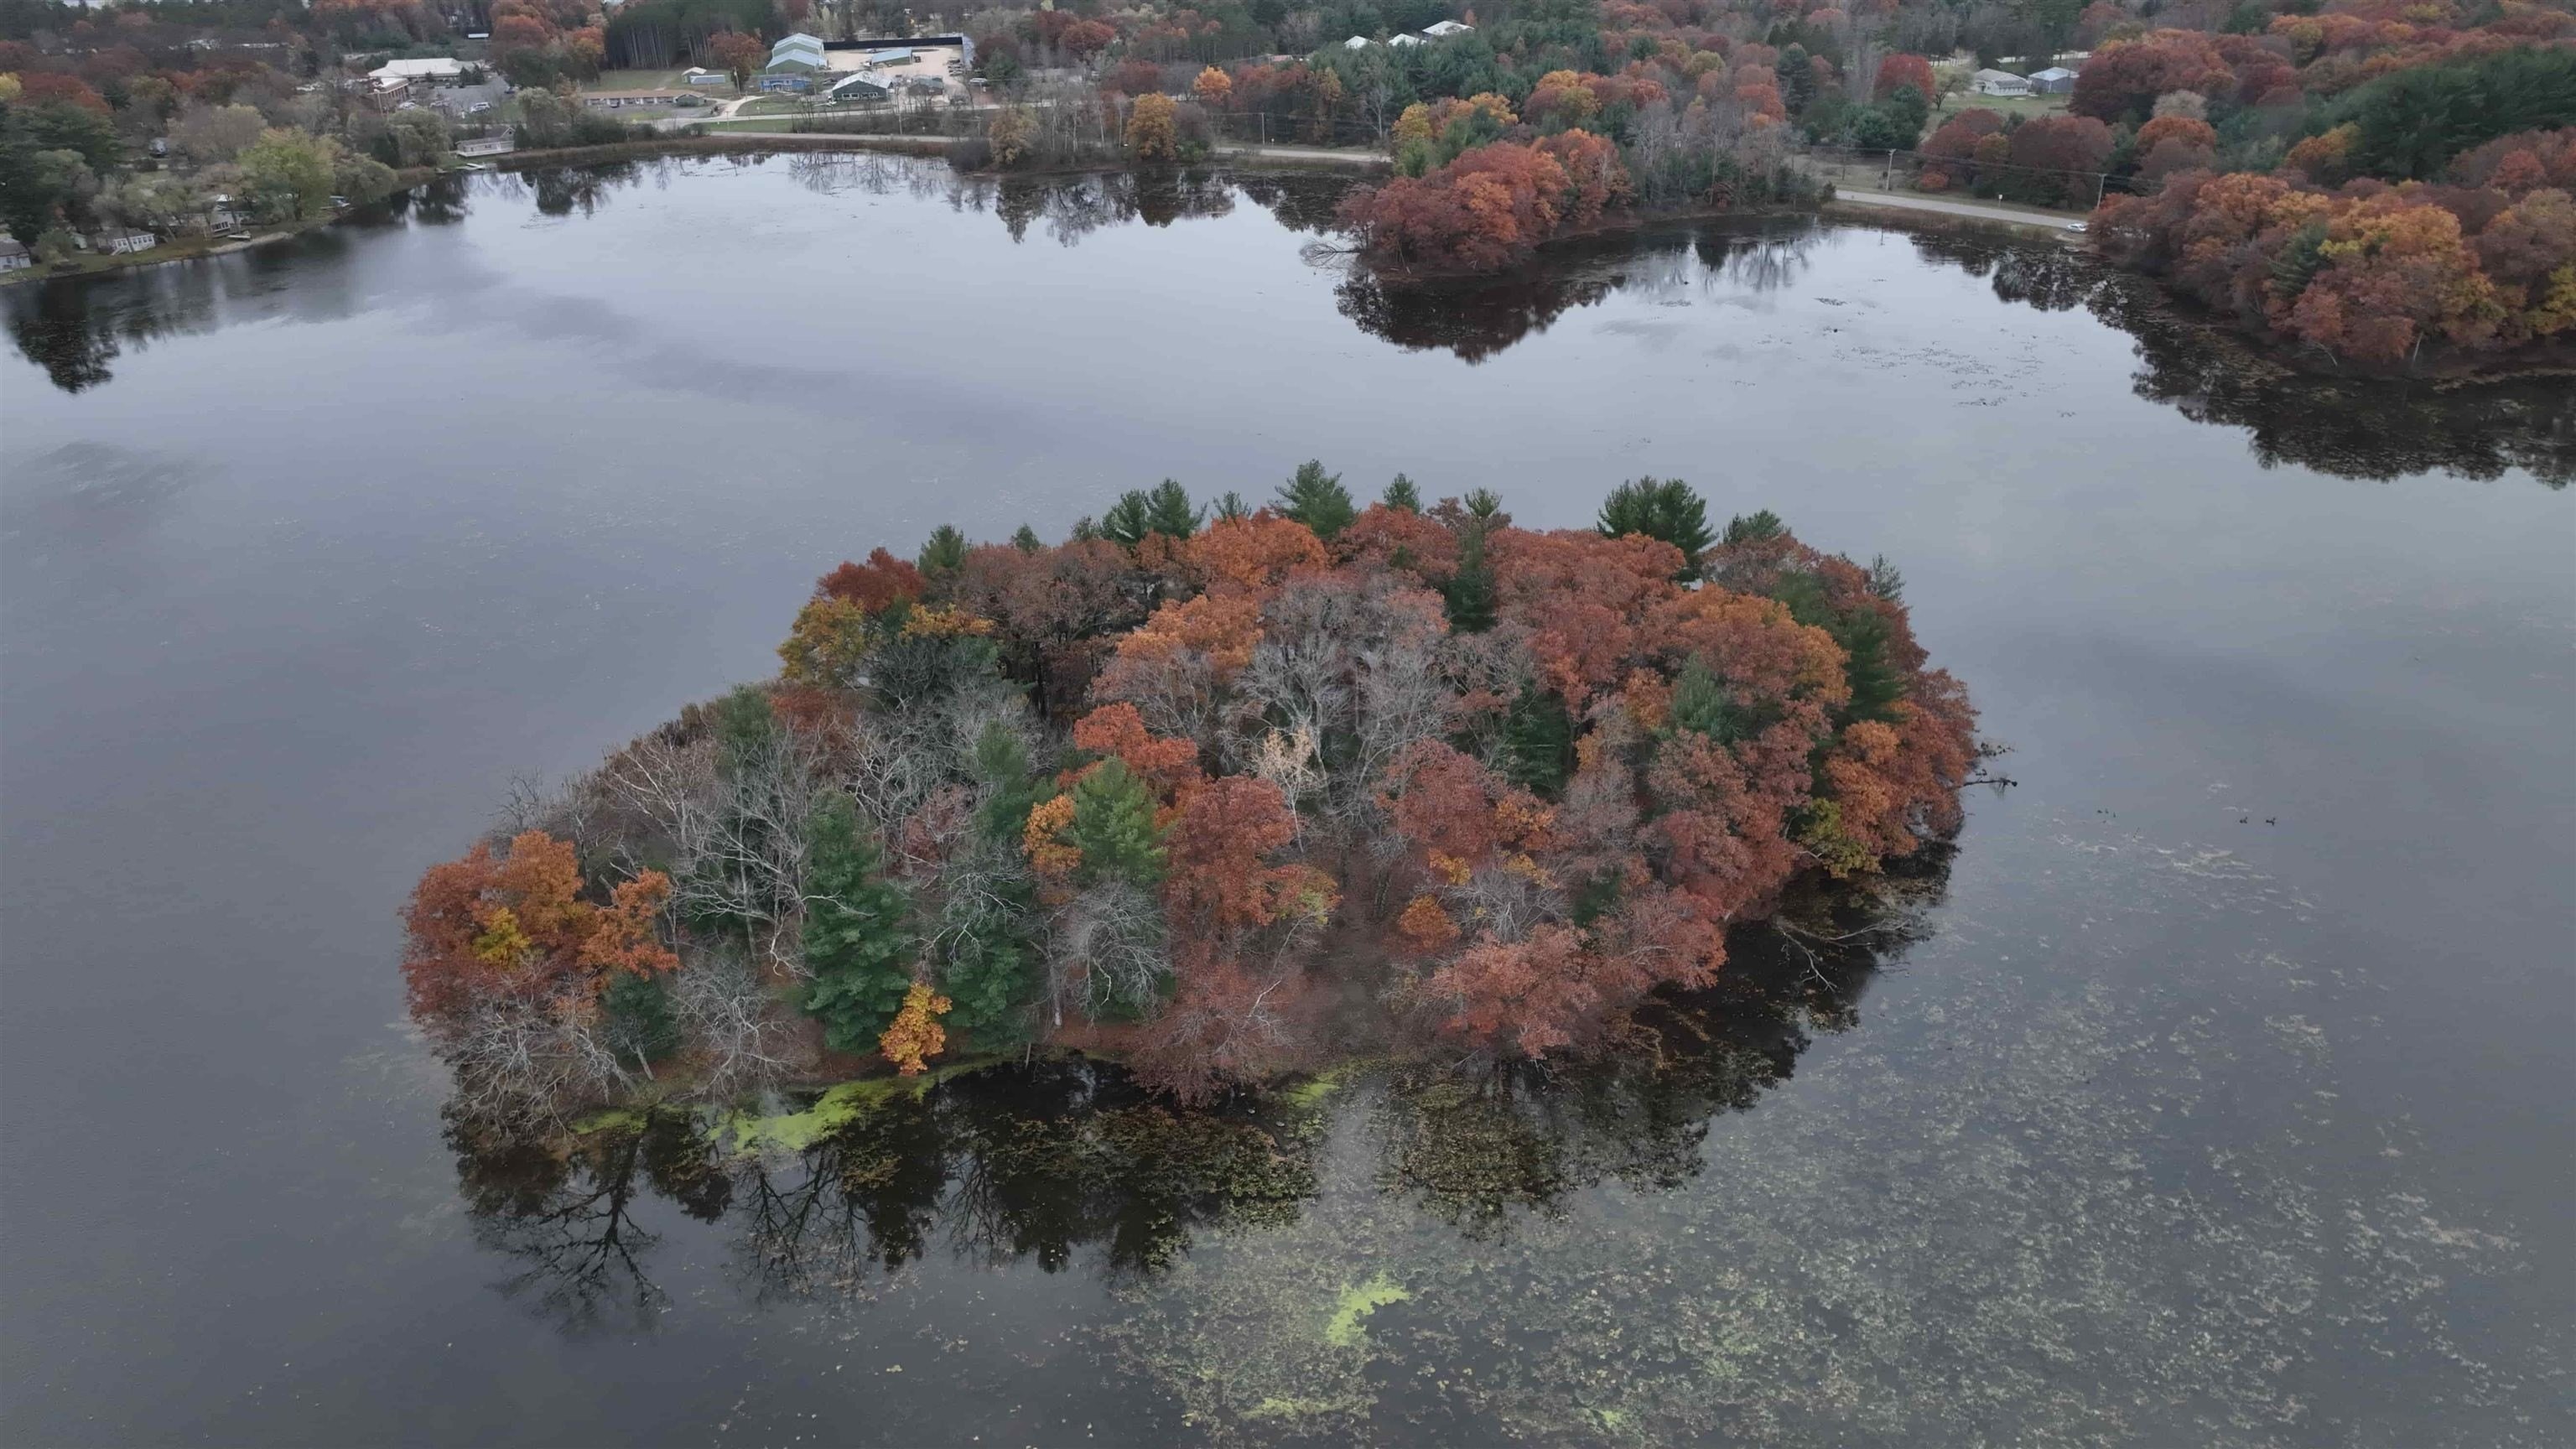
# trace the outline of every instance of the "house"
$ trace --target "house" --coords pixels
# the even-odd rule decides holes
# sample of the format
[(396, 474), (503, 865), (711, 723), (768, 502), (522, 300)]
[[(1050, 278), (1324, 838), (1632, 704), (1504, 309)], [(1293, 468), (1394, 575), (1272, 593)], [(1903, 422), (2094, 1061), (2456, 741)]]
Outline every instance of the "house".
[(218, 233), (228, 233), (242, 228), (246, 224), (247, 214), (237, 207), (229, 194), (219, 193), (207, 198), (205, 219), (208, 230)]
[(772, 75), (812, 75), (829, 69), (823, 43), (818, 37), (801, 33), (785, 36), (774, 45), (770, 59), (764, 68), (764, 73)]
[(621, 109), (632, 108), (667, 109), (686, 101), (692, 105), (701, 99), (690, 92), (672, 89), (646, 89), (585, 92), (580, 96), (585, 105), (597, 109)]
[(681, 78), (683, 85), (694, 88), (722, 86), (728, 82), (728, 76), (725, 72), (703, 69), (691, 69), (684, 72)]
[(2076, 72), (2059, 66), (2052, 66), (2029, 75), (2028, 82), (2030, 92), (2036, 94), (2059, 94), (2072, 93), (2076, 80)]
[(1422, 28), (1422, 33), (1427, 37), (1438, 39), (1471, 32), (1475, 27), (1453, 20), (1444, 20)]
[(507, 154), (515, 149), (515, 139), (512, 133), (505, 131), (494, 135), (463, 139), (454, 143), (455, 154), (461, 158), (471, 158)]
[(1409, 48), (1426, 43), (1423, 37), (1418, 35), (1408, 33), (1392, 36), (1388, 43), (1391, 48)]
[(887, 100), (891, 94), (892, 78), (878, 74), (860, 72), (845, 77), (831, 87), (829, 95), (834, 100), (870, 102)]
[(1374, 43), (1366, 36), (1354, 35), (1342, 43), (1345, 49), (1355, 51), (1367, 48)]
[(150, 231), (118, 228), (103, 231), (91, 237), (91, 246), (93, 250), (113, 255), (137, 253), (156, 246), (158, 238)]
[(27, 248), (12, 237), (0, 236), (0, 272), (8, 272), (28, 268), (33, 265), (33, 258)]
[(1970, 88), (1975, 94), (1995, 96), (2024, 96), (2030, 94), (2031, 89), (2029, 81), (2023, 77), (1992, 69), (1979, 69), (1971, 78)]

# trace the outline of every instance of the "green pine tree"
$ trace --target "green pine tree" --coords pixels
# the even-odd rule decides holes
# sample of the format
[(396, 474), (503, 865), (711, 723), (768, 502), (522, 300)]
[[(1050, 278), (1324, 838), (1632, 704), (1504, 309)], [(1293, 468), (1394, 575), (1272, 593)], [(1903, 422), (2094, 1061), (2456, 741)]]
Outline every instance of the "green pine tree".
[(968, 548), (964, 535), (953, 525), (943, 524), (933, 531), (918, 557), (917, 565), (922, 573), (935, 584), (951, 578), (962, 568)]
[(824, 1022), (827, 1044), (835, 1051), (871, 1050), (898, 1010), (910, 982), (915, 943), (907, 926), (908, 900), (903, 891), (878, 874), (878, 851), (865, 837), (850, 801), (836, 795), (813, 815), (807, 881), (809, 904), (802, 940), (804, 960), (813, 981), (802, 1009)]
[(601, 995), (602, 1026), (611, 1050), (621, 1059), (631, 1059), (650, 1073), (650, 1062), (666, 1057), (680, 1045), (681, 1037), (662, 981), (628, 970), (617, 970)]
[(1769, 541), (1783, 536), (1787, 530), (1781, 518), (1771, 510), (1763, 509), (1749, 515), (1736, 515), (1730, 519), (1723, 536), (1723, 542), (1730, 546), (1747, 543)]
[(1300, 465), (1290, 480), (1280, 488), (1275, 509), (1283, 516), (1303, 524), (1321, 539), (1330, 540), (1357, 517), (1352, 499), (1336, 474), (1326, 474), (1319, 460), (1310, 460)]
[(1447, 616), (1452, 629), (1460, 633), (1476, 633), (1492, 628), (1496, 618), (1496, 580), (1486, 555), (1483, 525), (1471, 523), (1462, 533), (1458, 567), (1443, 589)]
[(1151, 531), (1151, 506), (1147, 494), (1141, 490), (1130, 490), (1121, 496), (1102, 516), (1099, 527), (1100, 535), (1124, 547), (1135, 548)]
[(1165, 478), (1152, 492), (1149, 498), (1148, 523), (1150, 531), (1177, 540), (1186, 540), (1197, 533), (1203, 521), (1203, 511), (1193, 507), (1187, 491), (1175, 479)]
[(1684, 567), (1676, 577), (1683, 580), (1698, 576), (1700, 558), (1715, 540), (1707, 521), (1704, 500), (1680, 478), (1660, 480), (1649, 476), (1618, 486), (1603, 503), (1596, 525), (1603, 536), (1615, 538), (1638, 533), (1673, 545), (1684, 554)]
[(1506, 712), (1503, 733), (1503, 773), (1508, 780), (1551, 800), (1560, 793), (1573, 767), (1573, 726), (1562, 698), (1529, 682)]
[(1111, 758), (1084, 776), (1074, 787), (1075, 811), (1067, 834), (1082, 856), (1082, 873), (1086, 880), (1120, 879), (1143, 887), (1160, 883), (1166, 870), (1166, 849), (1154, 819), (1155, 805), (1149, 789), (1119, 759)]
[(1731, 744), (1751, 732), (1724, 687), (1700, 655), (1693, 654), (1675, 680), (1669, 711), (1673, 728), (1698, 732), (1721, 744)]
[(1024, 523), (1018, 527), (1011, 540), (1012, 545), (1025, 554), (1033, 554), (1041, 550), (1043, 544), (1039, 537), (1028, 524)]
[(1399, 472), (1386, 488), (1381, 500), (1389, 509), (1410, 513), (1419, 513), (1421, 504), (1418, 489), (1408, 476)]
[(1238, 521), (1248, 517), (1252, 511), (1251, 507), (1241, 496), (1239, 492), (1228, 490), (1213, 503), (1214, 512), (1219, 519), (1230, 521)]

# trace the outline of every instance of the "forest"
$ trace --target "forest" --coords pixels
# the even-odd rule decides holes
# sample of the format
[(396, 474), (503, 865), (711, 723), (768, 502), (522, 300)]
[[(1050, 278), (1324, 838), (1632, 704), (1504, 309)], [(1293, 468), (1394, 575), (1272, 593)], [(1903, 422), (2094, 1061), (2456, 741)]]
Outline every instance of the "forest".
[(1202, 508), (1174, 481), (1126, 494), (1063, 542), (974, 543), (943, 526), (910, 561), (880, 549), (823, 575), (780, 646), (777, 675), (684, 712), (560, 789), (523, 791), (488, 838), (425, 873), (404, 913), (410, 1011), (456, 1073), (460, 1112), (502, 1120), (640, 1098), (735, 1103), (777, 1088), (1053, 1049), (1117, 1058), (1149, 1089), (1188, 1101), (1367, 1054), (1511, 1063), (1613, 1047), (1659, 990), (1707, 987), (1726, 964), (1728, 928), (1772, 915), (1793, 883), (1865, 880), (1954, 832), (1981, 756), (1965, 691), (1914, 642), (1896, 568), (1817, 552), (1765, 511), (1715, 526), (1687, 483), (1645, 477), (1615, 490), (1591, 530), (1525, 530), (1483, 489), (1428, 505), (1400, 474), (1369, 507), (1312, 461), (1259, 508), (1231, 493)]

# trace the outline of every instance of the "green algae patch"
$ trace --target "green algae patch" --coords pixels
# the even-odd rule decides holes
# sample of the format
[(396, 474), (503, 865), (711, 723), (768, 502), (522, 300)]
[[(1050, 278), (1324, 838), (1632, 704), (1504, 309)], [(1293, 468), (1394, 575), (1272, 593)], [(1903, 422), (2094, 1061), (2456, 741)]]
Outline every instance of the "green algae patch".
[(1347, 1087), (1378, 1063), (1376, 1059), (1357, 1059), (1335, 1065), (1275, 1094), (1278, 1101), (1292, 1108), (1309, 1111), (1319, 1108), (1333, 1096)]
[(1366, 1342), (1365, 1319), (1377, 1309), (1392, 1303), (1409, 1301), (1413, 1294), (1381, 1272), (1358, 1286), (1343, 1290), (1324, 1330), (1325, 1342), (1336, 1347), (1357, 1347)]
[(856, 1079), (831, 1086), (803, 1110), (762, 1116), (736, 1110), (718, 1115), (709, 1133), (719, 1146), (739, 1156), (771, 1151), (802, 1152), (859, 1121), (864, 1115), (893, 1100), (918, 1100), (936, 1086), (952, 1078), (992, 1065), (998, 1058), (978, 1056), (959, 1060), (912, 1077), (894, 1076)]
[(639, 1133), (649, 1125), (651, 1114), (650, 1106), (629, 1106), (601, 1110), (571, 1124), (571, 1131), (579, 1137), (605, 1133), (617, 1135)]
[(1366, 1411), (1366, 1399), (1354, 1397), (1338, 1399), (1274, 1396), (1265, 1398), (1243, 1412), (1243, 1418), (1253, 1421), (1295, 1421), (1314, 1420)]

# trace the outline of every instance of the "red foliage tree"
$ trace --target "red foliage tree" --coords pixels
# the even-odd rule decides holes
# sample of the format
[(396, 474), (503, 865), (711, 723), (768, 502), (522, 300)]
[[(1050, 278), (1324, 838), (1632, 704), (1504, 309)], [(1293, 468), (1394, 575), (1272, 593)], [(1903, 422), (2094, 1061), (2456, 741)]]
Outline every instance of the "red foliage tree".
[(1880, 64), (1873, 83), (1874, 99), (1885, 100), (1901, 87), (1912, 86), (1928, 103), (1938, 95), (1937, 83), (1930, 62), (1923, 56), (1899, 53), (1887, 56)]

